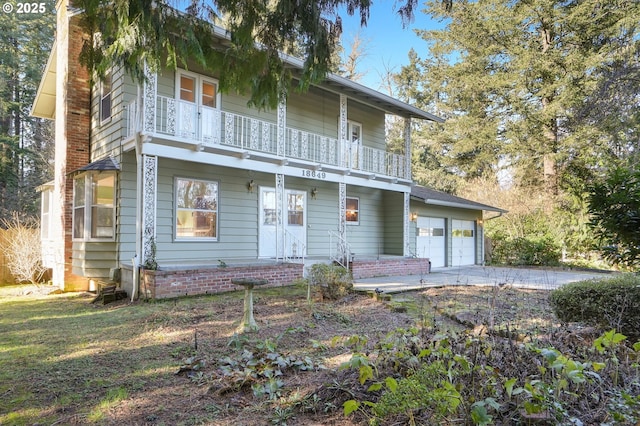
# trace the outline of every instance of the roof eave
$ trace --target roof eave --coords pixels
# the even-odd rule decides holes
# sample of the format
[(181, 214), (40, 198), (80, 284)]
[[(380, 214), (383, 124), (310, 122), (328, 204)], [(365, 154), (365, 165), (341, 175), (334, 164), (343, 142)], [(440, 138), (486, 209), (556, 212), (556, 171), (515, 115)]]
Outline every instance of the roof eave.
[[(350, 95), (355, 99), (368, 104), (373, 105), (389, 113), (404, 117), (417, 118), (440, 123), (444, 122), (444, 119), (401, 101), (378, 91), (346, 78), (330, 72), (318, 86), (330, 89), (337, 93), (345, 93)], [(304, 62), (300, 59), (286, 54), (281, 54), (282, 60), (298, 70), (302, 70), (304, 66)]]
[(508, 213), (508, 211), (506, 210), (491, 206), (478, 203), (462, 203), (447, 201), (431, 199), (426, 199), (419, 197), (412, 197), (413, 199), (424, 202), (426, 204), (430, 205), (434, 205), (446, 207), (463, 208), (463, 209), (480, 210), (495, 212), (504, 213)]
[(56, 86), (57, 46), (56, 42), (54, 42), (46, 65), (44, 69), (43, 76), (40, 82), (30, 113), (31, 116), (41, 118), (53, 120), (55, 118)]

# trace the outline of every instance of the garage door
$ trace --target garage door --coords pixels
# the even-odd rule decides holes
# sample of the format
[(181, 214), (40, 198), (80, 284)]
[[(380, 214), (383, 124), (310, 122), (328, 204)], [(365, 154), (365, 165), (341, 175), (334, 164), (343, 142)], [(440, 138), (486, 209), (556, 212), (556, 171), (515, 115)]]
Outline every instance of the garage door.
[(429, 258), (431, 262), (431, 267), (440, 267), (445, 266), (445, 219), (441, 218), (425, 217), (418, 217), (417, 221), (416, 256), (422, 258)]
[(454, 220), (452, 222), (452, 266), (472, 265), (475, 264), (475, 226), (474, 221)]

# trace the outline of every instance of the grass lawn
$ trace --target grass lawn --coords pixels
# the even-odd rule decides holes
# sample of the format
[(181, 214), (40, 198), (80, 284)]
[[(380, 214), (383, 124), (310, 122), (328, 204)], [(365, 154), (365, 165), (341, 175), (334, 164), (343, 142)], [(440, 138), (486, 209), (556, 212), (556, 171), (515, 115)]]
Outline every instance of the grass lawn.
[[(443, 333), (447, 333), (450, 347), (488, 344), (481, 357), (494, 363), (511, 358), (530, 367), (533, 357), (515, 352), (514, 346), (560, 332), (547, 303), (547, 292), (479, 287), (440, 288), (397, 295), (390, 301), (379, 301), (364, 294), (352, 294), (341, 300), (307, 303), (304, 285), (255, 291), (255, 316), (260, 331), (241, 335), (236, 334), (242, 316), (243, 292), (152, 302), (122, 301), (107, 305), (91, 304), (92, 294), (45, 295), (38, 291), (25, 295), (14, 287), (0, 287), (0, 425), (63, 425), (84, 424), (109, 425), (312, 425), (368, 425), (368, 417), (362, 409), (347, 417), (343, 413), (344, 401), (382, 398), (381, 393), (367, 389), (374, 379), (362, 383), (362, 365), (378, 362), (372, 373), (401, 380), (401, 367), (390, 371), (389, 359), (403, 365), (411, 356), (410, 344), (431, 345), (442, 340)], [(525, 369), (504, 364), (498, 370), (519, 375), (526, 381)], [(389, 345), (384, 343), (395, 330), (418, 329), (412, 337), (405, 331)], [(390, 415), (389, 424), (407, 424), (406, 412)], [(519, 416), (519, 406), (502, 403)], [(466, 387), (461, 373), (458, 393)], [(455, 417), (439, 424), (459, 424)], [(502, 338), (506, 331), (520, 340)], [(355, 359), (365, 363), (352, 368)], [(483, 333), (487, 343), (477, 343)]]

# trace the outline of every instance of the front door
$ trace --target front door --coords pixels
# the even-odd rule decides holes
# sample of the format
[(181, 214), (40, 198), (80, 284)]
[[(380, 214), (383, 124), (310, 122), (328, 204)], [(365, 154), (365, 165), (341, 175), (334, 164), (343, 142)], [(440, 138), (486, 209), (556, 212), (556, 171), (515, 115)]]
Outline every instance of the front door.
[(202, 140), (209, 143), (219, 143), (220, 125), (219, 96), (216, 82), (198, 75), (180, 72), (177, 83), (178, 90), (177, 97), (177, 136), (193, 140)]
[(260, 205), (259, 218), (259, 257), (268, 258), (273, 258), (277, 256), (278, 241), (285, 246), (286, 256), (301, 257), (306, 254), (306, 191), (285, 190), (285, 196), (283, 216), (285, 235), (278, 238), (277, 230), (276, 199), (276, 190), (272, 188), (261, 187), (259, 201)]

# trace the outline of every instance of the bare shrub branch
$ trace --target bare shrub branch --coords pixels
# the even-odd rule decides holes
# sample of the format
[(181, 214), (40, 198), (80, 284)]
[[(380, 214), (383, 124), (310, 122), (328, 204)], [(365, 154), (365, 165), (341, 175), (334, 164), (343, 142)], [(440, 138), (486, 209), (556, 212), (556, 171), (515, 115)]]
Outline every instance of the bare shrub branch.
[(46, 269), (42, 264), (40, 240), (40, 231), (36, 220), (20, 218), (20, 216), (15, 212), (10, 219), (2, 219), (2, 226), (3, 230), (0, 239), (0, 247), (3, 251), (7, 260), (7, 266), (18, 283), (30, 282), (29, 283), (35, 284), (41, 281)]

